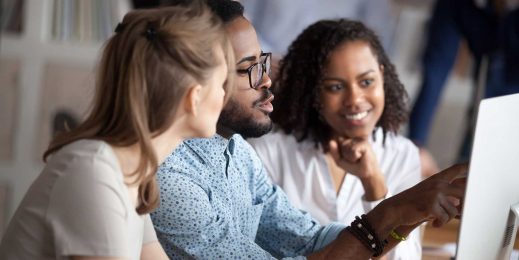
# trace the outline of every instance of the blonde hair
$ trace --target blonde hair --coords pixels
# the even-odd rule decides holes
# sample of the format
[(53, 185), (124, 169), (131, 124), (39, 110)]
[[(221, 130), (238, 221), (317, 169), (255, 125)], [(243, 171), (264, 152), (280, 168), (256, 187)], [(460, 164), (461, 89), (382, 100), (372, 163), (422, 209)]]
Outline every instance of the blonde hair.
[[(220, 19), (214, 15), (202, 1), (193, 1), (187, 6), (166, 7), (158, 9), (138, 10), (128, 13), (118, 27), (117, 32), (106, 44), (99, 67), (95, 96), (92, 109), (85, 121), (76, 128), (56, 136), (43, 156), (45, 162), (49, 155), (70, 143), (82, 139), (95, 139), (102, 140), (112, 145), (121, 147), (138, 144), (140, 148), (140, 160), (137, 170), (131, 174), (137, 177), (135, 183), (139, 183), (139, 204), (136, 211), (140, 214), (148, 213), (158, 206), (158, 191), (155, 175), (158, 165), (157, 157), (151, 143), (152, 137), (161, 134), (171, 126), (178, 106), (189, 87), (198, 84), (205, 86), (214, 71), (221, 63), (216, 54), (217, 48), (221, 48), (225, 55), (229, 73), (224, 87), (227, 99), (233, 86), (231, 73), (235, 71), (233, 51)], [(146, 174), (151, 170), (153, 174)]]

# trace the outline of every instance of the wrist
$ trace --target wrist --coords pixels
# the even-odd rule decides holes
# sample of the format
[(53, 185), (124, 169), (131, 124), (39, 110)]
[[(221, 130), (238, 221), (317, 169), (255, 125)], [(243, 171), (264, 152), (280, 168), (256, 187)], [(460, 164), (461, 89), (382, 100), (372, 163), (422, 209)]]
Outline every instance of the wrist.
[(352, 222), (350, 226), (346, 227), (346, 230), (350, 232), (354, 236), (371, 252), (373, 257), (377, 257), (381, 256), (384, 252), (384, 248), (388, 243), (387, 239), (379, 237), (379, 236), (369, 221), (365, 214), (361, 216), (356, 216), (356, 219)]
[(389, 238), (396, 241), (398, 243), (407, 240), (408, 237), (411, 232), (421, 225), (420, 223), (416, 223), (418, 224), (410, 225), (405, 225), (399, 226), (390, 232), (390, 237), (389, 235), (388, 240)]
[(402, 242), (407, 240), (407, 235), (405, 234), (403, 234), (395, 229), (390, 232), (390, 236), (387, 238), (390, 238), (397, 241), (398, 242)]
[(397, 233), (407, 237), (411, 232), (422, 224), (423, 223), (416, 223), (418, 224), (410, 225), (406, 225), (398, 226), (398, 227), (394, 229)]
[(368, 177), (360, 178), (362, 184), (365, 192), (364, 198), (368, 201), (374, 201), (382, 199), (386, 196), (387, 192), (387, 187), (386, 185), (384, 176), (378, 171), (376, 173), (371, 175)]
[(388, 237), (391, 231), (395, 229), (400, 226), (398, 220), (398, 216), (393, 213), (397, 210), (391, 207), (387, 207), (383, 201), (376, 207), (365, 215), (379, 237)]

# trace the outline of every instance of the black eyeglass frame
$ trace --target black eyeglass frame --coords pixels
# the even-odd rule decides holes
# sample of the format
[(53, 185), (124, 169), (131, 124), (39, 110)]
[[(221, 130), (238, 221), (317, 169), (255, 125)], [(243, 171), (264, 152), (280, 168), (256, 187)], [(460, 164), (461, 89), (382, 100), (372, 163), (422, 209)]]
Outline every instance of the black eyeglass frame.
[[(267, 61), (270, 61), (269, 64), (271, 64), (271, 61), (272, 53), (270, 52), (265, 52), (267, 53), (262, 52), (260, 55), (260, 62), (255, 63), (245, 69), (237, 69), (236, 71), (239, 73), (245, 73), (245, 71), (248, 75), (249, 80), (249, 84), (251, 88), (257, 90), (257, 88), (261, 85), (262, 81), (265, 71), (267, 71), (267, 75), (270, 75), (271, 65), (267, 68)], [(259, 78), (256, 86), (253, 85), (252, 78), (252, 71), (256, 65), (257, 66), (261, 64), (261, 74)], [(262, 57), (266, 57), (262, 60), (261, 62)]]

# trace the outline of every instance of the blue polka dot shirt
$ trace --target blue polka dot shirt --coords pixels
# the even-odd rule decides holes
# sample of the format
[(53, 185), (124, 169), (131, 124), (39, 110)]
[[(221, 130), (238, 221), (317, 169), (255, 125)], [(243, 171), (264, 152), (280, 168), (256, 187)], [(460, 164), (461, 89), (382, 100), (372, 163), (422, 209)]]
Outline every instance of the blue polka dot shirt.
[(211, 138), (187, 140), (180, 144), (159, 168), (157, 175), (161, 196), (160, 206), (151, 215), (159, 240), (169, 257), (173, 259), (194, 258), (199, 259), (243, 259), (304, 258), (303, 256), (322, 248), (335, 239), (345, 226), (338, 224), (322, 226), (308, 214), (293, 207), (282, 190), (277, 186), (271, 184), (267, 177), (264, 167), (252, 147), (239, 135), (233, 135), (229, 140), (217, 135)]

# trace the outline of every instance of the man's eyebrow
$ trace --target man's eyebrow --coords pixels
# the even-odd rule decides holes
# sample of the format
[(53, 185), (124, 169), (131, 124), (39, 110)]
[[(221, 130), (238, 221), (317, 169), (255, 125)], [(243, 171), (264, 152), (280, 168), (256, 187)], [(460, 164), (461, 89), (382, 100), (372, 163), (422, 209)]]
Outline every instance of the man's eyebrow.
[(248, 56), (246, 57), (245, 57), (238, 61), (237, 64), (240, 64), (247, 61), (256, 61), (257, 58), (254, 56)]

